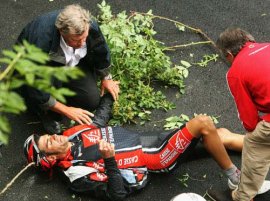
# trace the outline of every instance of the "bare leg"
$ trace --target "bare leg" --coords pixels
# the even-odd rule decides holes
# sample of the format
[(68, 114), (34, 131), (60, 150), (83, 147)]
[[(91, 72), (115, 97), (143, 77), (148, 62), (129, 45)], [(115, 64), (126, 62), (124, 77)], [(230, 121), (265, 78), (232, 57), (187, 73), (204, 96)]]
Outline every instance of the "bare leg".
[(232, 167), (234, 165), (233, 164), (228, 155), (225, 148), (222, 143), (221, 139), (218, 135), (217, 130), (213, 122), (210, 117), (203, 115), (198, 115), (187, 123), (186, 126), (189, 131), (194, 137), (198, 137), (202, 135), (203, 139), (203, 143), (206, 150), (210, 153), (221, 168), (225, 170)]
[(218, 134), (221, 139), (222, 142), (226, 149), (227, 149), (240, 152), (242, 151), (243, 145), (244, 135), (230, 132), (228, 129), (224, 128), (221, 128), (217, 129)]

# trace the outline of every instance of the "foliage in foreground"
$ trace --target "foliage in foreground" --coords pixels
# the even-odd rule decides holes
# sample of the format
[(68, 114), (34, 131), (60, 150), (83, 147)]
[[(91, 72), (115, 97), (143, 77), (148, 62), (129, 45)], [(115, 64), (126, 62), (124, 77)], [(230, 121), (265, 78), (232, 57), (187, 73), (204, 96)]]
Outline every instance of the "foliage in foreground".
[(49, 56), (38, 48), (24, 41), (23, 46), (15, 45), (13, 50), (4, 50), (3, 53), (4, 57), (0, 59), (0, 63), (8, 65), (6, 66), (8, 67), (0, 66), (0, 136), (0, 142), (7, 143), (8, 141), (8, 135), (10, 132), (10, 126), (6, 115), (10, 113), (13, 114), (18, 114), (26, 110), (25, 104), (21, 96), (15, 90), (23, 85), (27, 85), (42, 90), (51, 94), (57, 99), (65, 103), (65, 96), (71, 96), (75, 93), (66, 88), (56, 88), (51, 85), (51, 79), (56, 78), (64, 82), (68, 81), (69, 77), (75, 79), (84, 74), (77, 68), (70, 67), (70, 68), (61, 67), (57, 68), (53, 67), (45, 66), (45, 63), (49, 60)]

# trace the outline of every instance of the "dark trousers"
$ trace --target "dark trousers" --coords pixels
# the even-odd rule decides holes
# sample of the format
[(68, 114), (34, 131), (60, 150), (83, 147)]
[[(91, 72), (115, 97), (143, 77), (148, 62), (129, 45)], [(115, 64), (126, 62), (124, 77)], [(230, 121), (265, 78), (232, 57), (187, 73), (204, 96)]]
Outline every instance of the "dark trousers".
[[(84, 71), (85, 76), (75, 80), (70, 80), (66, 83), (61, 83), (58, 81), (54, 81), (53, 84), (57, 87), (64, 87), (69, 89), (75, 92), (77, 94), (74, 96), (69, 96), (65, 97), (67, 101), (65, 105), (81, 108), (92, 112), (99, 106), (100, 100), (100, 91), (97, 85), (97, 77), (94, 72), (88, 71)], [(24, 98), (28, 109), (39, 116), (47, 114), (57, 121), (61, 121), (61, 115), (50, 110), (47, 111), (41, 108), (34, 99), (32, 95), (33, 90), (29, 87), (25, 86), (20, 90), (20, 93)]]
[(75, 96), (66, 97), (67, 101), (67, 105), (75, 107), (78, 107), (89, 111), (93, 111), (98, 107), (100, 100), (100, 91), (97, 85), (97, 80), (95, 74), (91, 72), (87, 71), (86, 73), (85, 71), (85, 77), (82, 77), (76, 80), (72, 80), (66, 83), (63, 83), (63, 87), (69, 88), (71, 90), (77, 93), (76, 94)]

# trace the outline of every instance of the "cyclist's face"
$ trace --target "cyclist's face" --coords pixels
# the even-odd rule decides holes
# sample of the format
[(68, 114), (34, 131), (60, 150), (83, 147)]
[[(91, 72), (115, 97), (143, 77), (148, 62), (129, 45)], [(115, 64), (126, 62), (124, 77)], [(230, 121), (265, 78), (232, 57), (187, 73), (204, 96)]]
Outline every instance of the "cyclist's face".
[(40, 137), (38, 144), (39, 149), (46, 154), (65, 154), (67, 151), (69, 143), (67, 137), (62, 135), (58, 135), (54, 134), (56, 135), (44, 135)]

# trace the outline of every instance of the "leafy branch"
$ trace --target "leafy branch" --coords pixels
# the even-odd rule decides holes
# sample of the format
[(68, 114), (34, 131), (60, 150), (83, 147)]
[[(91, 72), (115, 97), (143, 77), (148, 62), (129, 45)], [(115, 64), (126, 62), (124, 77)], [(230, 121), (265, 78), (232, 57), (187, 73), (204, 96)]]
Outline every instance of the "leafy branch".
[(164, 126), (165, 130), (169, 130), (177, 128), (179, 128), (187, 122), (189, 121), (189, 117), (186, 115), (182, 114), (178, 116), (175, 116), (169, 117), (165, 119), (166, 122)]
[(24, 41), (22, 45), (14, 45), (13, 50), (4, 50), (3, 53), (4, 57), (0, 59), (0, 63), (7, 64), (6, 69), (1, 65), (0, 72), (0, 114), (1, 112), (0, 121), (0, 142), (7, 144), (8, 140), (8, 135), (11, 130), (8, 119), (5, 115), (10, 114), (19, 114), (27, 109), (26, 108), (23, 98), (17, 93), (17, 89), (25, 85), (47, 92), (62, 102), (65, 102), (65, 96), (73, 96), (75, 93), (66, 88), (56, 88), (51, 85), (51, 79), (57, 79), (64, 82), (68, 81), (70, 78), (75, 79), (84, 75), (78, 68), (69, 67), (71, 68), (62, 67), (57, 68), (48, 66), (45, 65), (49, 60), (49, 56), (40, 49)]
[(209, 44), (213, 42), (209, 41), (200, 41), (198, 42), (193, 42), (186, 44), (172, 46), (164, 48), (165, 51), (173, 51), (177, 48), (187, 47), (190, 46), (194, 46), (204, 44)]
[(191, 177), (188, 173), (183, 174), (185, 175), (181, 175), (183, 176), (177, 179), (181, 182), (181, 184), (187, 188), (188, 186), (187, 182), (189, 179), (195, 181), (201, 181), (201, 182), (205, 181), (206, 177), (207, 177), (205, 173), (205, 175), (203, 175), (203, 179), (199, 179)]
[[(163, 126), (165, 130), (169, 130), (177, 128), (179, 128), (190, 120), (190, 119), (187, 115), (183, 114), (182, 114), (178, 116), (172, 116), (165, 119), (166, 122), (164, 126)], [(211, 115), (213, 116), (209, 116), (216, 125), (218, 122), (218, 118), (221, 116), (215, 116)], [(198, 115), (199, 114), (194, 113), (194, 117)], [(206, 115), (208, 114), (203, 114)]]
[[(12, 74), (13, 73), (9, 73), (14, 69), (14, 66), (18, 60), (22, 57), (22, 53), (20, 52), (19, 51), (15, 58), (14, 57), (12, 61), (4, 71), (4, 72), (0, 74), (0, 81), (1, 81), (6, 77), (8, 76), (9, 78), (8, 74)], [(4, 54), (8, 54), (8, 53), (7, 51), (3, 51)], [(3, 62), (5, 61), (3, 60), (2, 60)]]
[[(98, 5), (100, 11), (97, 17), (102, 31), (105, 37), (111, 51), (112, 65), (112, 73), (115, 79), (120, 81), (121, 85), (121, 92), (119, 101), (114, 104), (113, 113), (113, 120), (109, 123), (114, 124), (120, 124), (132, 122), (136, 124), (138, 118), (143, 124), (146, 120), (150, 120), (151, 109), (162, 109), (166, 111), (176, 107), (175, 105), (167, 100), (165, 95), (161, 91), (157, 91), (151, 86), (154, 81), (158, 81), (167, 86), (176, 86), (182, 95), (185, 90), (185, 85), (184, 81), (188, 76), (189, 72), (188, 69), (191, 65), (189, 62), (181, 60), (178, 64), (173, 64), (169, 56), (165, 54), (165, 50), (172, 50), (179, 46), (171, 47), (166, 47), (163, 42), (158, 41), (153, 37), (157, 34), (154, 28), (153, 18), (160, 18), (175, 23), (177, 28), (184, 27), (201, 34), (208, 38), (200, 29), (196, 29), (179, 22), (163, 17), (153, 15), (151, 9), (147, 13), (133, 12), (129, 15), (124, 11), (115, 15), (112, 12), (110, 6), (104, 1)], [(194, 42), (183, 46), (212, 43), (212, 41), (208, 41)]]
[(8, 189), (9, 188), (10, 188), (13, 183), (14, 185), (14, 183), (21, 174), (22, 176), (22, 172), (23, 173), (32, 166), (34, 166), (34, 162), (33, 162), (31, 163), (30, 163), (25, 167), (11, 180), (0, 193), (0, 197), (4, 195), (4, 194)]
[(193, 27), (178, 21), (165, 17), (157, 15), (153, 15), (152, 12), (148, 13), (133, 11), (131, 11), (132, 15), (136, 15), (138, 14), (146, 16), (148, 16), (152, 17), (153, 20), (155, 18), (168, 21), (174, 23), (177, 28), (181, 31), (185, 31), (185, 29), (188, 29), (192, 31), (201, 35), (206, 41), (199, 42), (195, 42), (187, 44), (179, 45), (170, 47), (169, 50), (174, 49), (172, 48), (176, 48), (187, 47), (193, 45), (205, 44), (209, 44), (213, 45), (214, 48), (218, 49), (216, 46), (215, 42), (204, 32), (201, 29)]
[(202, 60), (199, 62), (193, 64), (198, 65), (202, 67), (206, 67), (207, 66), (209, 62), (214, 61), (216, 62), (218, 57), (218, 54), (213, 54), (209, 55), (204, 55)]

